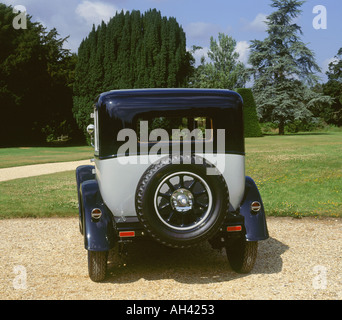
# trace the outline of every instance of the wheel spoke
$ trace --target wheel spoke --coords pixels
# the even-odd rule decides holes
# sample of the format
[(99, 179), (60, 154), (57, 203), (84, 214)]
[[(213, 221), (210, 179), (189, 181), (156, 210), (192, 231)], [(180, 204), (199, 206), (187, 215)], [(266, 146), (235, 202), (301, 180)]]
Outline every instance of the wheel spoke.
[(167, 223), (168, 221), (169, 223), (172, 218), (175, 212), (176, 211), (172, 210), (169, 215), (167, 219), (166, 218)]
[(195, 210), (191, 210), (189, 213), (193, 219), (192, 219), (194, 224), (198, 223), (201, 219), (202, 213), (196, 213)]
[(158, 196), (159, 196), (169, 201), (171, 196), (171, 194), (164, 193), (158, 192)]
[(169, 181), (171, 180), (167, 180), (166, 183), (169, 187), (171, 192), (175, 191), (176, 189), (174, 185)]
[(180, 218), (181, 222), (180, 227), (183, 227), (185, 223), (185, 218), (184, 220), (185, 215), (183, 214), (181, 214), (181, 220)]
[(207, 192), (204, 188), (203, 190), (196, 192), (193, 193), (194, 196), (200, 196), (208, 193)]
[(179, 188), (184, 188), (184, 175), (179, 175)]
[(208, 208), (208, 204), (205, 204), (201, 202), (197, 199), (195, 199), (195, 202), (199, 207), (204, 208)]
[(161, 206), (158, 207), (159, 210), (162, 210), (170, 206), (170, 204), (171, 203), (167, 202)]
[(192, 190), (194, 187), (197, 181), (194, 177), (193, 179), (187, 188), (188, 190), (192, 191)]

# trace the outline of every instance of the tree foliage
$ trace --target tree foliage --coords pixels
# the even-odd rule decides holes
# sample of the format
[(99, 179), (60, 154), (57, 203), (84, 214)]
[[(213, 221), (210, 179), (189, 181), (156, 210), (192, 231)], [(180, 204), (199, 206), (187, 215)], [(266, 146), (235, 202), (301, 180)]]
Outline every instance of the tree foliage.
[(76, 133), (77, 129), (71, 110), (72, 106), (72, 92), (73, 72), (76, 61), (76, 56), (71, 54), (68, 50), (63, 49), (63, 45), (67, 38), (61, 39), (55, 29), (48, 31), (39, 22), (33, 22), (31, 17), (27, 15), (27, 29), (15, 29), (12, 24), (15, 17), (12, 7), (0, 3), (0, 39), (1, 43), (0, 60), (0, 105), (2, 114), (1, 135), (0, 145), (5, 146), (29, 144), (38, 144), (46, 141), (47, 135), (54, 136), (65, 134)]
[[(238, 87), (243, 87), (248, 79), (246, 69), (243, 63), (239, 61), (239, 54), (236, 50), (236, 40), (229, 36), (219, 32), (218, 39), (218, 43), (212, 36), (210, 40), (210, 49), (208, 53), (209, 62), (207, 62), (203, 56), (201, 60), (201, 65), (197, 67), (191, 82), (191, 87), (204, 88), (212, 88), (231, 89)], [(201, 47), (194, 47), (193, 52)]]
[(251, 72), (254, 78), (254, 83), (253, 90), (257, 104), (259, 117), (263, 120), (278, 123), (279, 127), (279, 133), (284, 135), (284, 128), (286, 123), (296, 120), (309, 120), (313, 115), (313, 109), (328, 107), (331, 103), (330, 97), (316, 93), (310, 89), (318, 80), (316, 73), (320, 71), (320, 67), (316, 64), (314, 54), (300, 39), (302, 32), (301, 27), (294, 22), (301, 12), (300, 8), (305, 1), (291, 0), (272, 0), (271, 6), (276, 10), (267, 17), (267, 30), (268, 36), (263, 41), (257, 40), (252, 41), (249, 63), (252, 65)]
[(191, 71), (192, 56), (186, 51), (186, 43), (185, 34), (182, 28), (177, 22), (175, 18), (162, 17), (160, 12), (154, 9), (141, 14), (140, 11), (124, 12), (117, 13), (107, 24), (103, 23), (97, 27), (93, 27), (87, 38), (79, 46), (74, 88), (74, 99), (73, 112), (79, 126), (84, 130), (90, 120), (89, 118), (94, 100), (98, 94), (105, 91), (117, 89), (186, 87), (188, 78)]
[(328, 82), (323, 85), (323, 90), (324, 94), (331, 96), (334, 100), (331, 107), (329, 114), (327, 115), (325, 120), (330, 124), (339, 125), (337, 126), (342, 126), (342, 48), (340, 48), (335, 58), (335, 61), (331, 62), (329, 66), (329, 71), (327, 72), (328, 78)]

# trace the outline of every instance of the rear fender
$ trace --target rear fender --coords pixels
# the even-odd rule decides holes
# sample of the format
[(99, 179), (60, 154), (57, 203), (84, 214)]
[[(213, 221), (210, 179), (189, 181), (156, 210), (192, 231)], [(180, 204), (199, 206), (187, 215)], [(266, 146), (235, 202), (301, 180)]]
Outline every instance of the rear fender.
[(95, 166), (88, 165), (86, 166), (81, 166), (77, 167), (76, 172), (77, 191), (78, 195), (79, 213), (79, 217), (81, 221), (82, 219), (82, 210), (81, 206), (80, 189), (81, 184), (85, 181), (95, 179), (95, 174), (93, 173), (93, 169), (95, 169)]
[[(92, 251), (108, 251), (114, 247), (116, 238), (114, 224), (113, 215), (104, 203), (101, 196), (97, 180), (87, 180), (81, 184), (80, 190), (84, 213), (84, 241), (85, 249)], [(96, 208), (102, 210), (102, 217), (98, 220), (94, 220), (91, 216), (91, 211)]]
[[(269, 238), (264, 207), (259, 191), (255, 183), (252, 178), (246, 177), (245, 189), (245, 193), (243, 201), (240, 208), (240, 213), (244, 217), (246, 232), (246, 241), (254, 241), (265, 240)], [(256, 213), (252, 212), (251, 205), (255, 201), (260, 202), (261, 206), (260, 212)]]

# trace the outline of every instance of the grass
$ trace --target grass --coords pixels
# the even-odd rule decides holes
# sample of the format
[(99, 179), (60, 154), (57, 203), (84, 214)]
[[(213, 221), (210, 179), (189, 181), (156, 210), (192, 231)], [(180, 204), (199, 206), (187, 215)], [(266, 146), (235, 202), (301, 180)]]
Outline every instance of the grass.
[(283, 136), (267, 136), (262, 138), (246, 139), (246, 146), (247, 153), (246, 160), (246, 174), (252, 177), (258, 186), (268, 215), (301, 217), (306, 216), (319, 216), (342, 217), (342, 131), (326, 134), (302, 134)]
[(28, 165), (35, 164), (39, 164), (55, 162), (60, 162), (73, 161), (84, 160), (88, 159), (92, 157), (93, 151), (92, 147), (84, 146), (79, 146), (75, 147), (33, 147), (11, 148), (0, 148), (0, 168), (4, 168)]
[(46, 175), (30, 178), (17, 179), (0, 183), (0, 219), (35, 217), (65, 217), (76, 216), (78, 213), (77, 195), (74, 171)]
[[(246, 139), (246, 174), (252, 177), (256, 182), (263, 199), (267, 215), (301, 217), (307, 216), (324, 217), (342, 217), (342, 132), (301, 134), (282, 136), (266, 136), (262, 138), (252, 138)], [(30, 217), (77, 216), (77, 198), (74, 171), (55, 174), (14, 180), (0, 183), (0, 219), (18, 217)], [(91, 150), (86, 147), (80, 147), (78, 155), (72, 155), (72, 149), (66, 150), (59, 148), (55, 150), (45, 150), (47, 155), (45, 160), (52, 159), (54, 163), (57, 158), (71, 160), (91, 157)], [(36, 151), (31, 154), (37, 159), (26, 159), (31, 163), (41, 159)], [(7, 162), (11, 163), (23, 161), (8, 157)], [(17, 157), (15, 150), (10, 150), (13, 157)], [(0, 153), (1, 165), (5, 162)]]

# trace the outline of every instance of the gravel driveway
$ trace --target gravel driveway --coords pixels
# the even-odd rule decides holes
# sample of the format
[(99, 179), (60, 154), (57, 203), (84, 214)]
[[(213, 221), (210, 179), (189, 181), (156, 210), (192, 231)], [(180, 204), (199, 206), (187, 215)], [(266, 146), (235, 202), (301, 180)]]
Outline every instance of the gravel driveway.
[(155, 300), (184, 299), (188, 300), (201, 299), (216, 300), (239, 299), (342, 299), (342, 268), (341, 263), (342, 219), (327, 219), (319, 220), (308, 218), (297, 220), (289, 218), (268, 218), (270, 239), (260, 243), (256, 266), (250, 275), (238, 275), (232, 271), (223, 252), (212, 250), (207, 242), (195, 248), (181, 251), (164, 247), (155, 243), (139, 243), (130, 246), (128, 258), (124, 261), (119, 259), (116, 253), (112, 253), (107, 282), (94, 284), (88, 277), (86, 252), (83, 246), (83, 240), (78, 230), (78, 218), (67, 219), (38, 219), (4, 220), (0, 221), (0, 300), (23, 299), (78, 299)]
[(7, 168), (0, 168), (0, 181), (7, 181), (20, 178), (32, 177), (35, 176), (60, 172), (75, 170), (78, 166), (85, 165), (89, 165), (91, 160), (84, 160), (82, 161), (63, 162), (57, 163), (51, 163), (22, 166)]

